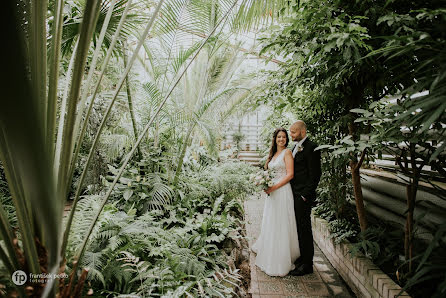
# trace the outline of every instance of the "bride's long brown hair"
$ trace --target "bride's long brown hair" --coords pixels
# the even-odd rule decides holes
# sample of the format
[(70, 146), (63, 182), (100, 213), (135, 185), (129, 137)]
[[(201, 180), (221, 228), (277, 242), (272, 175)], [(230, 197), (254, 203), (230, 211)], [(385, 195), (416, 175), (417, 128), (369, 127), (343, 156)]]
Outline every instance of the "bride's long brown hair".
[(288, 134), (286, 130), (284, 128), (280, 127), (281, 128), (277, 128), (274, 133), (272, 139), (272, 143), (270, 149), (269, 155), (266, 163), (264, 168), (267, 169), (268, 167), (269, 162), (270, 162), (274, 155), (277, 151), (277, 146), (276, 139), (279, 132), (284, 132), (286, 137), (286, 141), (285, 148), (288, 146), (289, 140)]

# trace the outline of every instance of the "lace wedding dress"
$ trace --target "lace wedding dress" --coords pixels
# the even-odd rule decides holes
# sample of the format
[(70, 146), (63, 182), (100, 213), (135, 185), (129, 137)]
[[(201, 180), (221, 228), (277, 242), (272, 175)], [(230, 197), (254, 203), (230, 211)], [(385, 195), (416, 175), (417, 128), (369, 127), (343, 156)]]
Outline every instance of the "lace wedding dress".
[[(285, 276), (290, 271), (294, 269), (294, 262), (300, 255), (296, 223), (294, 209), (293, 193), (290, 184), (288, 183), (273, 192), (266, 198), (264, 207), (261, 231), (259, 237), (251, 249), (257, 254), (256, 259), (256, 265), (267, 274), (271, 276)], [(270, 161), (268, 168), (274, 172), (274, 183), (280, 181), (286, 174), (286, 169), (284, 157), (286, 148), (274, 159)]]

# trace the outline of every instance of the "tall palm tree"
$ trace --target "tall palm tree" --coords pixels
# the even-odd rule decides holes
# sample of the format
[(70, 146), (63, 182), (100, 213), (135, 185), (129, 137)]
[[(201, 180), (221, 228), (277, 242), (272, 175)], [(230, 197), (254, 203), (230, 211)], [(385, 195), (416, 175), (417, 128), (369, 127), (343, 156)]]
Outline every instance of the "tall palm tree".
[(250, 95), (250, 89), (239, 80), (236, 80), (235, 73), (244, 58), (237, 50), (230, 47), (220, 47), (223, 43), (217, 40), (210, 44), (200, 54), (194, 62), (191, 69), (181, 82), (181, 86), (176, 90), (175, 94), (172, 98), (176, 107), (176, 111), (182, 115), (184, 129), (179, 131), (183, 138), (182, 146), (178, 158), (177, 168), (175, 173), (174, 184), (178, 182), (179, 176), (181, 172), (183, 161), (189, 142), (195, 135), (199, 135), (207, 144), (211, 151), (216, 151), (215, 143), (216, 135), (222, 119), (227, 112), (232, 110), (233, 106), (239, 104)]

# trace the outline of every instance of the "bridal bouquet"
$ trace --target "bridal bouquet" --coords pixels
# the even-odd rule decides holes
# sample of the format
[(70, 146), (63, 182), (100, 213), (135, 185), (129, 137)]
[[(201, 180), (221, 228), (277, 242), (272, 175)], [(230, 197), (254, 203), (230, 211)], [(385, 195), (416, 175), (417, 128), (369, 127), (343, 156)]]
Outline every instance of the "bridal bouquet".
[(273, 172), (270, 170), (263, 170), (258, 173), (250, 177), (252, 182), (255, 183), (253, 184), (260, 187), (264, 190), (274, 185), (273, 178)]

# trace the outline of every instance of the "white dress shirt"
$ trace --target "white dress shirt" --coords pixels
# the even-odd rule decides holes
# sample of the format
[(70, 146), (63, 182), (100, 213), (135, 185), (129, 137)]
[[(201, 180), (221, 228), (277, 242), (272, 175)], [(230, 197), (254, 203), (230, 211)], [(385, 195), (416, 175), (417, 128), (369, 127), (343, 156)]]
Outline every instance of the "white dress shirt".
[(302, 146), (303, 143), (307, 138), (307, 136), (306, 136), (296, 144), (294, 148), (292, 154), (294, 158), (297, 153), (299, 145), (300, 146)]

